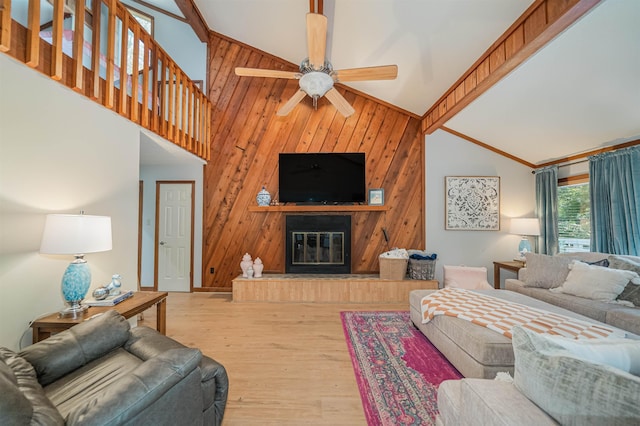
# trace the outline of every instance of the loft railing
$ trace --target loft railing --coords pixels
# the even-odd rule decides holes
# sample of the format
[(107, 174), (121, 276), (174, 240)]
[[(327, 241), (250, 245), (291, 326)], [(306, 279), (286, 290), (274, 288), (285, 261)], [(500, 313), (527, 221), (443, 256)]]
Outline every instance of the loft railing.
[(210, 153), (209, 143), (212, 108), (210, 101), (142, 27), (118, 0), (23, 0), (23, 6), (28, 2), (28, 12), (17, 20), (12, 17), (11, 0), (0, 0), (0, 50), (136, 123), (158, 134), (199, 157), (208, 160)]

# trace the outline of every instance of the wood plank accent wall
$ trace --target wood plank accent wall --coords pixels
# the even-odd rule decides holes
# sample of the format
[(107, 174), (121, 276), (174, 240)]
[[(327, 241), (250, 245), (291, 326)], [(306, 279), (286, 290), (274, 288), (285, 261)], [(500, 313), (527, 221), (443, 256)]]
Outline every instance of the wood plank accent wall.
[(241, 272), (239, 264), (245, 251), (262, 259), (267, 272), (284, 273), (284, 223), (286, 211), (251, 212), (249, 208), (256, 205), (256, 195), (264, 184), (275, 199), (278, 195), (278, 153), (283, 152), (366, 152), (367, 188), (385, 188), (385, 202), (390, 208), (383, 211), (360, 211), (345, 213), (352, 215), (352, 273), (374, 273), (378, 271), (378, 254), (388, 249), (381, 228), (387, 228), (391, 246), (423, 249), (425, 244), (424, 217), (424, 140), (419, 119), (339, 85), (338, 89), (355, 108), (355, 114), (346, 119), (324, 99), (319, 100), (318, 110), (314, 111), (309, 98), (304, 99), (287, 117), (276, 117), (276, 111), (299, 89), (297, 80), (239, 77), (233, 73), (236, 66), (289, 70), (297, 70), (297, 66), (215, 33), (211, 33), (208, 72), (208, 94), (214, 108), (211, 129), (211, 158), (204, 171), (203, 252), (203, 291), (230, 291), (233, 279)]

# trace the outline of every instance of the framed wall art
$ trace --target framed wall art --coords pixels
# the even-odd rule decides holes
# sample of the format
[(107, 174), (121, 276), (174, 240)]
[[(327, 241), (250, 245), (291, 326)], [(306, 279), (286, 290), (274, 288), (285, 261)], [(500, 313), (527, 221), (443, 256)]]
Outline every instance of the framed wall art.
[(469, 230), (496, 231), (500, 229), (500, 177), (456, 176), (445, 176), (445, 230)]
[(369, 203), (367, 204), (374, 206), (383, 206), (384, 204), (384, 189), (380, 188), (376, 188), (374, 189), (369, 189), (369, 198), (368, 196)]

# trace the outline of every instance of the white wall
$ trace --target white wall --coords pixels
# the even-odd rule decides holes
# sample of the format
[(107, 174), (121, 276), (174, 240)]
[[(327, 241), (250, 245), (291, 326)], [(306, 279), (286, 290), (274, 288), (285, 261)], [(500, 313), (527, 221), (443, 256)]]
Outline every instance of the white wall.
[[(442, 265), (486, 266), (488, 270), (488, 281), (493, 284), (493, 261), (512, 260), (517, 253), (517, 248), (520, 237), (508, 233), (510, 217), (533, 217), (535, 209), (535, 180), (530, 168), (444, 131), (440, 130), (426, 136), (426, 211), (426, 246), (427, 250), (438, 254), (436, 277), (442, 284)], [(499, 176), (501, 188), (500, 210), (501, 216), (500, 231), (459, 231), (445, 230), (445, 204), (444, 181), (445, 176)], [(516, 277), (514, 273), (502, 270), (501, 279)]]
[[(193, 287), (202, 287), (202, 241), (203, 183), (203, 166), (194, 164), (184, 164), (186, 165), (140, 166), (140, 178), (143, 182), (142, 251), (143, 255), (141, 269), (141, 286), (153, 286), (155, 273), (154, 266), (155, 227), (156, 185), (156, 181), (195, 181), (193, 196), (194, 198), (193, 224), (195, 231), (193, 245)], [(189, 291), (189, 287), (182, 290)]]
[(46, 213), (77, 213), (82, 209), (88, 214), (112, 216), (113, 251), (86, 255), (92, 271), (92, 288), (109, 283), (112, 273), (120, 273), (123, 278), (123, 289), (135, 289), (137, 278), (137, 243), (139, 150), (140, 132), (138, 126), (5, 55), (0, 55), (0, 345), (14, 349), (31, 341), (29, 323), (38, 316), (60, 310), (63, 306), (59, 280), (72, 257), (43, 255), (38, 253)]

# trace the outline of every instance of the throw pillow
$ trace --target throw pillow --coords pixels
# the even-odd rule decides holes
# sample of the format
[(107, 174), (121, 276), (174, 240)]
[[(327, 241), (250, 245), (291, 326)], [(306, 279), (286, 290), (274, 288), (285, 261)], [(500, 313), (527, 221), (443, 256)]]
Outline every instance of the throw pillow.
[(592, 363), (572, 356), (566, 356), (566, 350), (561, 346), (542, 338), (539, 334), (520, 327), (514, 327), (512, 340), (515, 358), (514, 367), (514, 384), (523, 394), (561, 424), (638, 424), (640, 420), (640, 406), (636, 396), (640, 394), (640, 378), (611, 366)]
[(524, 277), (525, 287), (531, 287), (546, 288), (546, 289), (558, 287), (564, 282), (569, 272), (568, 266), (572, 261), (570, 257), (555, 256), (550, 256), (541, 254), (529, 253), (525, 253), (526, 263), (526, 276)]
[(565, 356), (572, 356), (587, 361), (598, 364), (608, 365), (630, 373), (636, 376), (640, 376), (640, 340), (621, 338), (591, 339), (581, 339), (579, 340), (561, 336), (542, 334), (539, 336), (550, 343), (558, 345), (566, 350)]
[(637, 281), (640, 285), (640, 277), (635, 272), (612, 269), (596, 266), (592, 266), (576, 260), (569, 265), (570, 271), (564, 283), (559, 287), (549, 290), (553, 292), (570, 294), (585, 298), (602, 301), (613, 301), (623, 290), (630, 280)]
[[(610, 268), (633, 271), (640, 275), (640, 263), (634, 261), (630, 259), (614, 255), (609, 256)], [(626, 301), (630, 302), (634, 305), (640, 307), (640, 286), (630, 282), (618, 297), (617, 300)]]

